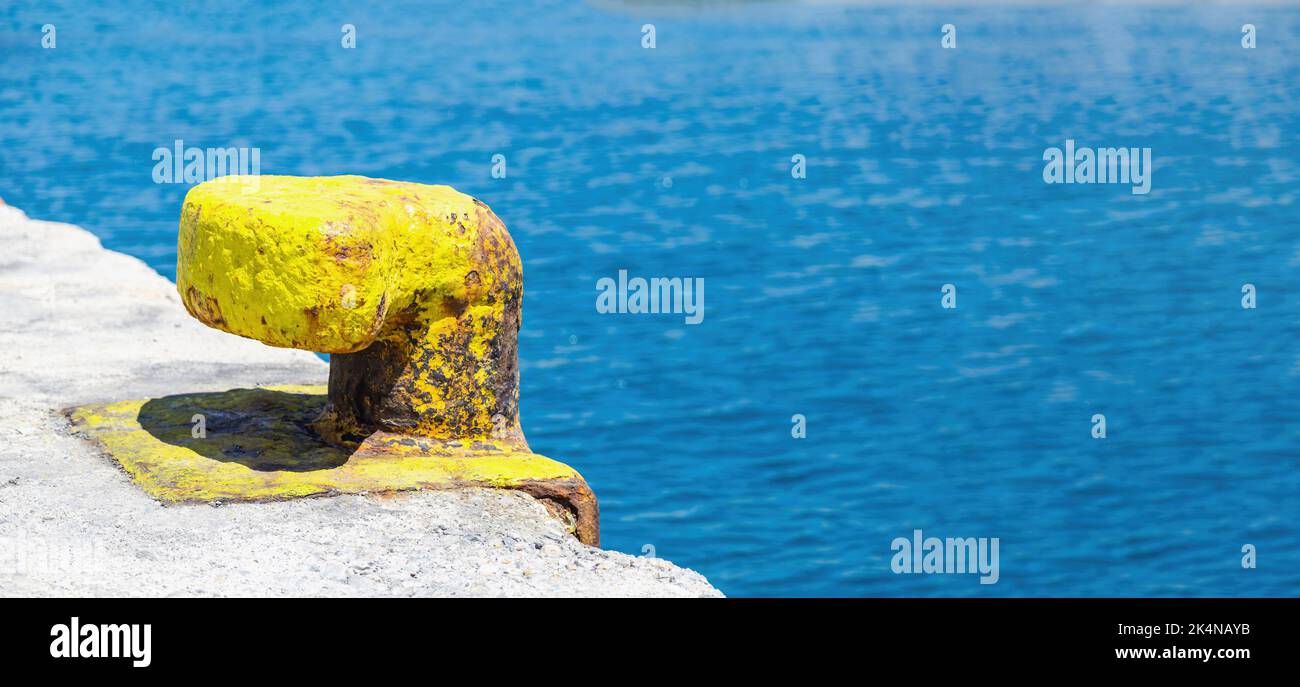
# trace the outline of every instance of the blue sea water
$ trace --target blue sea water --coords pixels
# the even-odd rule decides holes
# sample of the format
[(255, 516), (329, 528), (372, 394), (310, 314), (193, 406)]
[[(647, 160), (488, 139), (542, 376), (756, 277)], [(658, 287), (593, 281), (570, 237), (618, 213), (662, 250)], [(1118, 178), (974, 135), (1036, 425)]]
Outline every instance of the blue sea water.
[[(559, 2), (241, 4), (207, 8), (134, 1), (97, 9), (76, 1), (0, 7), (0, 197), (34, 216), (76, 223), (174, 277), (176, 222), (187, 186), (152, 183), (155, 147), (260, 147), (263, 174), (355, 174), (452, 185), (489, 203), (509, 226), (525, 262), (526, 288), (521, 348), (523, 425), (534, 449), (580, 468), (601, 499), (604, 546), (637, 555), (649, 551), (700, 571), (728, 595), (959, 596), (1264, 596), (1300, 594), (1300, 12), (1295, 7), (1039, 6), (996, 8), (769, 3), (655, 5)], [(1044, 184), (1042, 153), (1072, 138), (1081, 146), (1152, 147), (1152, 192), (1134, 196), (1127, 186)], [(623, 269), (634, 276), (703, 277), (706, 320), (692, 327), (679, 315), (606, 315), (595, 311), (595, 281)], [(983, 586), (971, 575), (893, 575), (891, 541), (917, 529), (929, 536), (1000, 538), (1000, 582)], [(958, 49), (940, 48), (941, 25), (957, 26)], [(1258, 26), (1258, 48), (1241, 48), (1241, 24)], [(957, 285), (958, 308), (940, 308), (941, 285)], [(1242, 284), (1257, 286), (1258, 309), (1241, 308)], [(342, 49), (340, 25), (356, 25), (357, 49)], [(807, 156), (807, 179), (791, 178), (792, 155)], [(56, 25), (57, 48), (41, 49), (42, 25)], [(506, 155), (508, 178), (492, 179), (491, 157)], [(1243, 545), (1257, 546), (1258, 568), (1242, 569)], [(807, 417), (807, 438), (791, 438), (793, 414)], [(1106, 415), (1107, 438), (1091, 437), (1093, 414)], [(644, 23), (656, 25), (656, 48), (641, 47)]]

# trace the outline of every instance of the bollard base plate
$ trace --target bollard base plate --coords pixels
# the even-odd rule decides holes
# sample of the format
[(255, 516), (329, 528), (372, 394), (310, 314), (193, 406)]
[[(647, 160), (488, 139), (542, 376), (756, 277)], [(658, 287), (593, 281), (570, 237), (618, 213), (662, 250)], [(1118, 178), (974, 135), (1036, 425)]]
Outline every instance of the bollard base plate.
[(491, 441), (429, 441), (394, 435), (374, 436), (353, 448), (340, 448), (321, 439), (310, 427), (326, 403), (325, 387), (283, 386), (210, 393), (198, 393), (80, 406), (66, 411), (75, 429), (101, 446), (148, 495), (168, 503), (256, 502), (308, 497), (474, 487), (516, 489), (534, 496), (583, 543), (599, 545), (599, 515), (595, 496), (579, 473), (561, 462)]

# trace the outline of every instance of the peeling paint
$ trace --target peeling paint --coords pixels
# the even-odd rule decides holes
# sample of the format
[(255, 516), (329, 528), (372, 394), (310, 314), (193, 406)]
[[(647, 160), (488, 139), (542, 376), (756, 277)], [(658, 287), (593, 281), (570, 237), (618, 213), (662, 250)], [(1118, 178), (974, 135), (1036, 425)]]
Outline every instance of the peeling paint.
[(482, 437), (493, 431), (492, 416), (505, 417), (508, 431), (496, 433), (524, 451), (528, 447), (518, 424), (517, 342), (522, 296), (522, 269), (517, 250), (503, 223), (484, 203), (446, 186), (433, 186), (352, 176), (315, 177), (262, 176), (256, 194), (237, 183), (203, 183), (191, 189), (182, 208), (178, 246), (177, 287), (189, 313), (210, 326), (269, 344), (333, 354), (329, 406), (317, 425), (322, 434), (336, 441), (382, 431), (450, 439)]

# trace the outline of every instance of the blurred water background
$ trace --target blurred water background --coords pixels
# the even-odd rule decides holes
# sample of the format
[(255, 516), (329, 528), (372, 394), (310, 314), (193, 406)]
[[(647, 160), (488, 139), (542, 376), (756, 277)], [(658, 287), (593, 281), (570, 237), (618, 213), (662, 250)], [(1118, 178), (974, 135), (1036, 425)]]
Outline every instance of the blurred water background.
[[(534, 450), (579, 467), (601, 499), (604, 546), (637, 555), (653, 553), (698, 570), (729, 595), (1229, 595), (1294, 595), (1300, 592), (1300, 139), (1300, 13), (1293, 7), (1012, 6), (1000, 8), (773, 3), (656, 5), (552, 2), (165, 4), (133, 0), (94, 8), (78, 2), (0, 5), (0, 196), (34, 216), (79, 224), (173, 278), (178, 210), (188, 186), (152, 183), (155, 147), (260, 147), (263, 174), (353, 174), (452, 185), (489, 203), (507, 223), (525, 260), (526, 288), (521, 348), (523, 424)], [(1155, 159), (1151, 194), (1131, 195), (1127, 186), (1043, 184), (1041, 153), (1072, 138), (1081, 146), (1151, 146)], [(632, 275), (705, 278), (705, 322), (687, 327), (681, 315), (601, 315), (594, 310), (595, 280), (623, 269)], [(919, 528), (928, 536), (999, 537), (1001, 582), (983, 587), (970, 575), (892, 575), (890, 541)], [(943, 283), (958, 285), (958, 309), (939, 308)], [(1258, 26), (1258, 49), (1241, 48), (1241, 24)], [(958, 49), (939, 47), (944, 23), (958, 26)], [(1244, 282), (1258, 288), (1258, 309), (1239, 306)], [(1241, 568), (1242, 545), (1258, 546), (1258, 569)], [(57, 49), (41, 49), (41, 25), (56, 25)], [(1092, 439), (1092, 414), (1106, 414), (1108, 438)], [(807, 179), (790, 177), (793, 154), (807, 156)], [(340, 47), (344, 23), (357, 26), (357, 49)], [(491, 178), (492, 155), (506, 155), (508, 178)], [(793, 414), (807, 416), (807, 439), (791, 438)], [(656, 48), (641, 47), (644, 23), (656, 25)]]

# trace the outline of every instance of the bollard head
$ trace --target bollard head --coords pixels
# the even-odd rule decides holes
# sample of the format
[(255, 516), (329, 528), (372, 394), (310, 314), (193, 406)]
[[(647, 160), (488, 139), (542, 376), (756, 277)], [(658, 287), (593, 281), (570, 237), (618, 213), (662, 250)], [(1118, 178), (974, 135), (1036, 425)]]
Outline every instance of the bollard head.
[(352, 176), (322, 177), (260, 176), (256, 185), (239, 183), (240, 177), (224, 177), (197, 185), (187, 195), (181, 212), (176, 283), (189, 313), (210, 326), (272, 345), (334, 354), (361, 351), (391, 331), (403, 318), (454, 315), (467, 305), (506, 300), (509, 289), (521, 290), (518, 253), (499, 219), (484, 204), (451, 188)]

